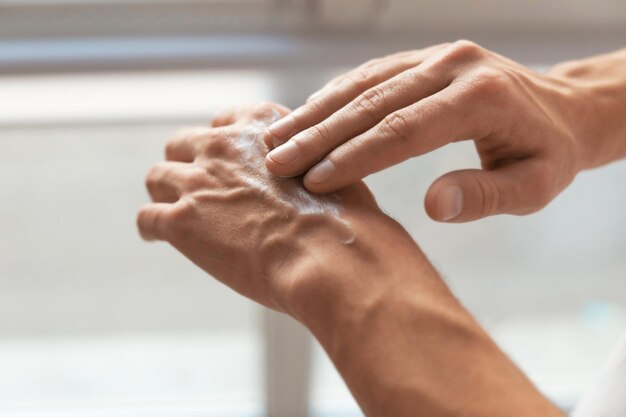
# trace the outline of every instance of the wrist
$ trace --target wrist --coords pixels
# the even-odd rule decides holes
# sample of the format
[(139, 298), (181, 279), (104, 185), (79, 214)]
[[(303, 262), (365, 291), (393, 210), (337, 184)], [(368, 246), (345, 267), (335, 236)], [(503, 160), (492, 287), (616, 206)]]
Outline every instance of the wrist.
[[(289, 313), (304, 324), (313, 334), (332, 360), (366, 415), (379, 416), (388, 415), (391, 403), (395, 404), (395, 416), (410, 416), (417, 408), (432, 416), (451, 415), (451, 410), (466, 412), (468, 416), (520, 415), (530, 409), (536, 415), (559, 415), (533, 388), (452, 295), (435, 270), (406, 233), (393, 220), (380, 216), (365, 223), (353, 222), (357, 229), (357, 240), (344, 248), (323, 246), (317, 253), (318, 260), (301, 266), (304, 270), (291, 292)], [(375, 235), (359, 235), (368, 230), (376, 230)], [(475, 398), (492, 399), (476, 403)], [(452, 374), (455, 382), (450, 384)]]
[(398, 292), (411, 291), (411, 282), (416, 280), (437, 282), (432, 286), (448, 292), (433, 267), (406, 231), (396, 222), (378, 211), (349, 212), (344, 218), (354, 230), (355, 240), (349, 244), (339, 241), (332, 231), (321, 229), (319, 234), (307, 238), (306, 249), (295, 257), (288, 268), (282, 268), (279, 273), (282, 279), (288, 279), (290, 284), (283, 298), (286, 312), (308, 327), (323, 345), (331, 344), (340, 328), (358, 320), (381, 303), (388, 302), (396, 297)]
[[(626, 121), (623, 115), (626, 108), (626, 77), (622, 68), (626, 65), (626, 60), (618, 54), (584, 60), (561, 63), (552, 68), (548, 73), (551, 78), (565, 87), (564, 101), (561, 107), (573, 132), (579, 152), (580, 170), (594, 168), (619, 159), (626, 157)], [(618, 71), (606, 70), (612, 67)]]

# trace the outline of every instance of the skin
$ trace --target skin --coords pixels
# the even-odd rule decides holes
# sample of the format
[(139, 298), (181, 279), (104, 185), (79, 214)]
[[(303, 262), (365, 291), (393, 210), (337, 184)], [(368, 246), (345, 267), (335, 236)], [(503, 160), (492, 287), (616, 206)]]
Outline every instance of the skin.
[[(342, 210), (307, 214), (294, 205), (295, 191), (304, 191), (300, 178), (279, 179), (264, 168), (265, 145), (262, 140), (263, 127), (252, 139), (263, 152), (255, 165), (250, 163), (248, 148), (240, 145), (251, 126), (258, 129), (274, 110), (287, 115), (288, 110), (278, 105), (265, 104), (255, 108), (230, 111), (215, 118), (213, 126), (185, 130), (171, 140), (166, 147), (166, 161), (156, 164), (147, 175), (146, 184), (153, 202), (140, 210), (137, 220), (140, 233), (146, 240), (166, 240), (205, 271), (236, 291), (265, 306), (289, 314), (308, 327), (328, 353), (366, 415), (375, 417), (428, 415), (433, 417), (444, 416), (488, 417), (493, 416), (563, 416), (528, 380), (502, 352), (455, 298), (416, 244), (401, 226), (381, 211), (365, 185), (359, 182), (338, 191)], [(344, 239), (347, 228), (355, 237), (348, 242)], [(310, 196), (323, 202), (323, 196)]]
[[(140, 210), (137, 220), (141, 235), (146, 239), (167, 241), (213, 277), (258, 303), (293, 316), (311, 330), (331, 358), (367, 417), (461, 416), (466, 417), (564, 416), (529, 382), (455, 298), (417, 245), (400, 225), (380, 211), (368, 189), (359, 179), (372, 172), (453, 141), (474, 137), (484, 168), (447, 174), (435, 182), (426, 196), (426, 207), (432, 218), (465, 221), (499, 213), (525, 214), (542, 207), (572, 180), (576, 173), (626, 156), (626, 50), (582, 61), (561, 64), (544, 76), (464, 41), (377, 60), (337, 80), (295, 112), (275, 104), (232, 110), (219, 115), (210, 126), (183, 131), (168, 143), (165, 162), (159, 163), (149, 173), (145, 182), (153, 202)], [(250, 135), (250, 129), (260, 132), (275, 113), (297, 124), (287, 135), (302, 153), (294, 161), (300, 168), (276, 163), (265, 153), (280, 142), (276, 124), (263, 133)], [(342, 208), (305, 212), (298, 204), (305, 187), (319, 191), (337, 190), (335, 198)], [(312, 182), (309, 168), (325, 158), (336, 167), (326, 182)], [(387, 85), (369, 107), (348, 111), (355, 98), (380, 85)], [(326, 208), (329, 196), (307, 195), (308, 200)], [(282, 178), (269, 172), (285, 176), (308, 172), (304, 177)], [(460, 213), (450, 218), (450, 202)]]
[(425, 197), (425, 210), (435, 221), (466, 222), (497, 214), (525, 215), (541, 209), (571, 183), (577, 173), (626, 156), (626, 49), (611, 54), (559, 65), (546, 74), (539, 73), (468, 41), (458, 41), (421, 50), (405, 52), (373, 60), (337, 78), (312, 96), (307, 103), (271, 126), (266, 133), (265, 140), (269, 147), (278, 146), (265, 158), (267, 169), (279, 176), (304, 175), (304, 185), (310, 191), (320, 193), (334, 191), (392, 165), (426, 153), (453, 142), (473, 139), (483, 168), (446, 173), (432, 184)]

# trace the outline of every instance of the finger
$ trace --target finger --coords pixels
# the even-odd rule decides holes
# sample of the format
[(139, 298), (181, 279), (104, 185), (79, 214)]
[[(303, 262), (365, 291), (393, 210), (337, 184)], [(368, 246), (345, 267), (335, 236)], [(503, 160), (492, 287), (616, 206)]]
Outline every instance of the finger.
[(171, 204), (163, 203), (153, 203), (147, 205), (140, 209), (137, 216), (137, 226), (140, 234), (143, 239), (148, 241), (157, 240), (167, 240), (169, 235), (169, 224), (168, 219), (173, 206)]
[(241, 116), (241, 108), (232, 107), (221, 111), (212, 118), (210, 123), (211, 127), (221, 127), (230, 125), (235, 123)]
[(152, 167), (148, 173), (145, 181), (146, 187), (153, 202), (174, 203), (181, 197), (183, 190), (183, 185), (189, 176), (186, 173), (190, 171), (191, 164), (179, 162), (160, 162)]
[(386, 61), (372, 67), (358, 67), (344, 76), (340, 82), (325, 90), (296, 110), (273, 124), (268, 128), (266, 135), (275, 147), (287, 141), (292, 136), (313, 125), (322, 121), (349, 102), (362, 92), (382, 82), (419, 63), (416, 59), (408, 60), (399, 61)]
[(327, 192), (334, 191), (353, 183), (371, 174), (415, 156), (434, 150), (451, 142), (471, 138), (482, 138), (490, 133), (491, 125), (488, 117), (483, 117), (484, 110), (479, 106), (473, 105), (469, 106), (466, 99), (458, 97), (457, 87), (450, 86), (410, 106), (390, 114), (373, 128), (336, 148), (319, 163), (309, 170), (304, 177), (304, 186), (312, 192)]
[(165, 156), (168, 161), (193, 162), (198, 154), (202, 151), (202, 145), (206, 143), (206, 136), (213, 130), (211, 128), (199, 126), (195, 127), (185, 128), (181, 130), (168, 141), (165, 148)]
[(371, 60), (351, 71), (340, 75), (331, 80), (320, 89), (309, 96), (307, 102), (311, 101), (332, 89), (343, 82), (352, 75), (352, 72), (361, 68), (374, 68), (377, 66), (391, 62), (406, 61), (411, 60), (416, 66), (433, 53), (444, 48), (449, 45), (449, 43), (432, 46), (424, 49), (407, 51), (391, 54), (384, 57)]
[(254, 107), (253, 111), (248, 114), (249, 117), (244, 120), (245, 122), (250, 121), (259, 121), (266, 124), (266, 125), (270, 125), (291, 112), (289, 108), (280, 104), (272, 102), (261, 102)]
[(272, 143), (276, 146), (285, 142), (292, 136), (313, 125), (320, 122), (344, 106), (366, 90), (422, 62), (432, 51), (442, 46), (438, 46), (417, 52), (402, 60), (389, 60), (370, 67), (360, 67), (348, 73), (341, 82), (270, 126), (266, 133)]
[(467, 222), (498, 214), (511, 214), (522, 215), (534, 212), (542, 208), (558, 194), (558, 189), (554, 186), (551, 178), (546, 169), (547, 164), (537, 158), (528, 158), (491, 171), (474, 169), (457, 171), (443, 175), (432, 184), (425, 197), (425, 207), (428, 214), (434, 220), (446, 222)]
[(292, 110), (278, 103), (264, 101), (259, 103), (242, 106), (235, 106), (224, 110), (220, 112), (211, 120), (211, 127), (222, 127), (234, 124), (240, 122), (261, 121), (270, 124), (289, 113)]
[(305, 102), (309, 102), (345, 81), (346, 78), (350, 77), (355, 70), (359, 70), (365, 68), (372, 68), (384, 63), (391, 61), (397, 61), (419, 53), (421, 51), (410, 50), (412, 51), (405, 51), (388, 55), (381, 58), (376, 58), (366, 62), (354, 69), (333, 78), (318, 90), (310, 95)]
[[(292, 111), (288, 107), (272, 102), (265, 102), (257, 106), (255, 110), (248, 115), (250, 116), (241, 121), (246, 124), (253, 122), (258, 125), (259, 123), (262, 128), (266, 128), (290, 113)], [(261, 136), (265, 144), (269, 149), (273, 149), (274, 145), (271, 139), (265, 134)]]
[(373, 127), (390, 114), (437, 92), (448, 86), (452, 81), (452, 75), (436, 66), (429, 64), (425, 62), (398, 75), (362, 93), (357, 98), (322, 122), (294, 136), (287, 142), (269, 153), (266, 158), (266, 167), (278, 176), (292, 176), (301, 174), (338, 146)]

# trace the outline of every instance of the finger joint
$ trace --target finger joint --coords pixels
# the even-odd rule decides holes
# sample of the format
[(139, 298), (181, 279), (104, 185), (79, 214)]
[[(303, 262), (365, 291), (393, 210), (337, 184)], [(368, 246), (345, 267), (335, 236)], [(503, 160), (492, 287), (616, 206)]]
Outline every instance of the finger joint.
[(331, 143), (332, 138), (331, 137), (329, 129), (325, 123), (322, 123), (315, 125), (310, 128), (311, 137), (317, 140), (320, 140), (325, 143)]
[(367, 89), (370, 85), (374, 77), (372, 70), (366, 67), (361, 67), (363, 68), (358, 68), (348, 75), (347, 79), (357, 90), (361, 91)]
[(405, 115), (400, 112), (395, 112), (388, 116), (383, 119), (383, 129), (387, 131), (388, 134), (404, 143), (410, 143), (412, 139), (411, 128), (410, 124)]
[(379, 88), (371, 88), (363, 93), (355, 100), (354, 105), (356, 112), (367, 115), (371, 119), (377, 121), (381, 119), (381, 112), (383, 112), (385, 108), (385, 95), (383, 90)]

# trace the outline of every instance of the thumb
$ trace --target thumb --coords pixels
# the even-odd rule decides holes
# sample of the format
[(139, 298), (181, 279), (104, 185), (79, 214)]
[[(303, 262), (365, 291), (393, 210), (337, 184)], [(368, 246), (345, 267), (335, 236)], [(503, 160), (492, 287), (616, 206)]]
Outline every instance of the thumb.
[(434, 220), (446, 222), (467, 222), (498, 214), (513, 214), (520, 215), (529, 214), (543, 208), (558, 192), (545, 165), (536, 160), (525, 160), (500, 167), (491, 171), (476, 169), (461, 170), (448, 173), (436, 180), (429, 189), (425, 198), (425, 208), (429, 216)]

